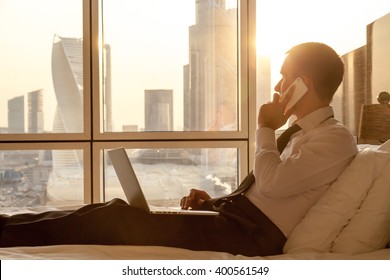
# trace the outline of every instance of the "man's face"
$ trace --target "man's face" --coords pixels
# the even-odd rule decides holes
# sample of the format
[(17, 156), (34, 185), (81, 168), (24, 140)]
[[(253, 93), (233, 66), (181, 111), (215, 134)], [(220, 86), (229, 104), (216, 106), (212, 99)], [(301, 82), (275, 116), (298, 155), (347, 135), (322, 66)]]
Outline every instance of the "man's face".
[(298, 76), (296, 67), (291, 59), (287, 56), (281, 68), (280, 72), (282, 77), (281, 78), (279, 82), (275, 85), (274, 90), (279, 93), (284, 93), (287, 88), (291, 85)]

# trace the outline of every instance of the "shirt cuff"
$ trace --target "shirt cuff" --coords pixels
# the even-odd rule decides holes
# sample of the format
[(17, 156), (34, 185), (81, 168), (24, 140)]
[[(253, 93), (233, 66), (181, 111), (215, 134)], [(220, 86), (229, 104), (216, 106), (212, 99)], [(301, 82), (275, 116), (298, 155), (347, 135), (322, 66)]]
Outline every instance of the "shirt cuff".
[(276, 143), (276, 139), (275, 132), (273, 129), (266, 127), (262, 127), (257, 129), (256, 134), (256, 153), (260, 152), (262, 150), (277, 150)]

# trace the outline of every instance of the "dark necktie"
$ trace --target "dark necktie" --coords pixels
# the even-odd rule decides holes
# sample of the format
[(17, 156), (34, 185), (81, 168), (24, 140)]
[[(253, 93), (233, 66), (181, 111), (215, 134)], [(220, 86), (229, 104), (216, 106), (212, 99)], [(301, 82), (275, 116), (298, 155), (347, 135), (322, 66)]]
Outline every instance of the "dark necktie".
[(280, 135), (277, 140), (277, 147), (280, 154), (282, 153), (284, 149), (287, 145), (292, 135), (293, 134), (298, 131), (302, 129), (301, 128), (299, 125), (295, 124), (294, 124), (291, 126)]
[[(277, 140), (277, 147), (280, 153), (282, 153), (282, 152), (287, 145), (292, 135), (293, 134), (298, 131), (302, 128), (296, 124), (295, 124), (291, 126), (280, 135)], [(237, 189), (235, 191), (225, 197), (232, 197), (240, 194), (248, 190), (255, 180), (255, 179), (254, 175), (252, 170), (241, 183)]]

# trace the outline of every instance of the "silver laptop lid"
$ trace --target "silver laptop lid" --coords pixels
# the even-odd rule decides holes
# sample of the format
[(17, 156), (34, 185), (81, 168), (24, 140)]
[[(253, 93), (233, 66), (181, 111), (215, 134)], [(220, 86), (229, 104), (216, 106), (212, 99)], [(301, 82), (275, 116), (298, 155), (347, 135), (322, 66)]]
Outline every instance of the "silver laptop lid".
[(132, 206), (150, 212), (150, 209), (144, 195), (139, 182), (130, 161), (124, 148), (116, 148), (118, 149), (109, 150), (108, 153), (112, 162), (114, 168), (119, 180), (128, 202)]

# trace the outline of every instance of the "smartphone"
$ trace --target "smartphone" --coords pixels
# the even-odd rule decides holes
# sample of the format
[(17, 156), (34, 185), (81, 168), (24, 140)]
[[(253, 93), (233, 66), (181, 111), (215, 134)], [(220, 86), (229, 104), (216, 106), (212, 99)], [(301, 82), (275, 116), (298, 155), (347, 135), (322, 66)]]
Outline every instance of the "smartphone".
[(304, 82), (303, 82), (301, 78), (298, 77), (281, 95), (279, 102), (282, 102), (284, 99), (287, 93), (294, 84), (295, 86), (295, 88), (291, 98), (286, 106), (285, 112), (289, 110), (304, 96), (308, 89)]

